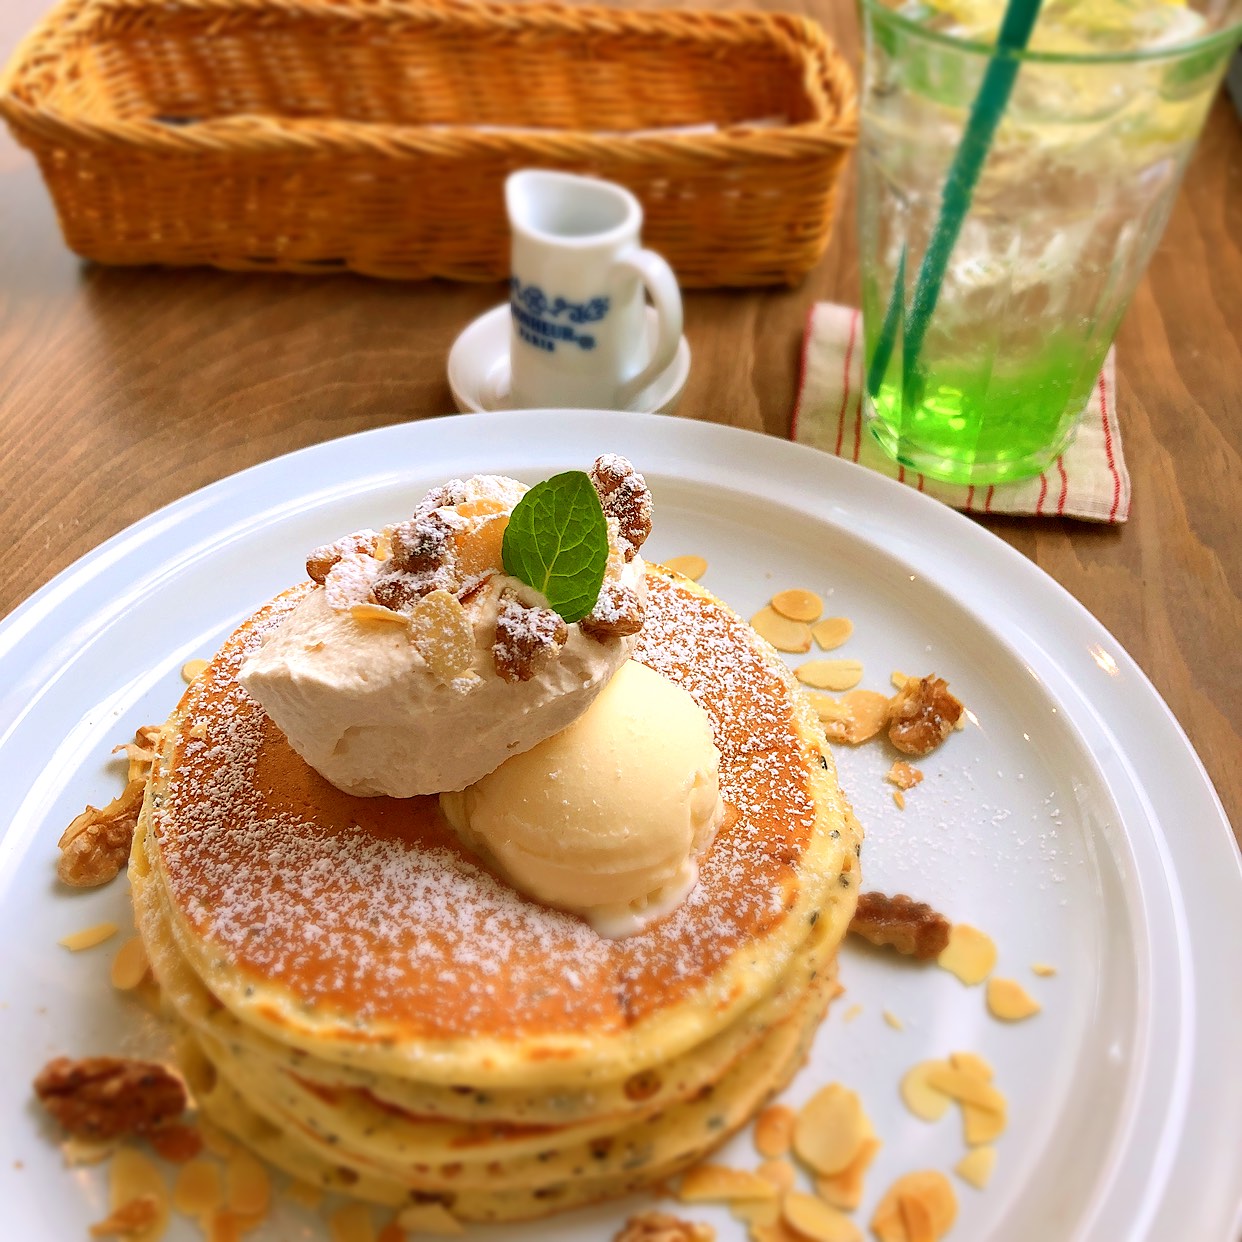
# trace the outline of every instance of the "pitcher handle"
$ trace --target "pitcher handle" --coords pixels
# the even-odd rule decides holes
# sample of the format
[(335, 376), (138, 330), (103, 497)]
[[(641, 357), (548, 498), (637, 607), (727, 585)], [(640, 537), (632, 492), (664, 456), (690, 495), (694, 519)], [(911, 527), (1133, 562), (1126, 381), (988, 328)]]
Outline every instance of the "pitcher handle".
[(615, 268), (635, 274), (644, 284), (657, 313), (658, 333), (649, 362), (639, 373), (625, 382), (619, 390), (620, 403), (626, 406), (668, 368), (675, 358), (683, 333), (683, 307), (678, 283), (671, 267), (663, 257), (648, 249), (635, 249), (616, 259)]

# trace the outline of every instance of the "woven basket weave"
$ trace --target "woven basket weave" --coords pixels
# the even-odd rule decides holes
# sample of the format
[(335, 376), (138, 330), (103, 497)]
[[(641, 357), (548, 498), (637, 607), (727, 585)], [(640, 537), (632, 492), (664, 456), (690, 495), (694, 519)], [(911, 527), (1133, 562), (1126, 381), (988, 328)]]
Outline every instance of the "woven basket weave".
[[(542, 4), (496, 5), (457, 0), (66, 0), (27, 38), (0, 79), (0, 109), (18, 140), (36, 154), (70, 248), (104, 264), (210, 264), (226, 268), (320, 273), (338, 269), (396, 278), (500, 279), (508, 271), (508, 234), (501, 188), (505, 175), (520, 167), (554, 167), (598, 175), (630, 186), (646, 209), (645, 242), (665, 254), (686, 286), (793, 283), (815, 263), (828, 242), (837, 174), (856, 137), (852, 74), (819, 27), (804, 18), (756, 13), (630, 12)], [(635, 132), (710, 125), (710, 133)]]

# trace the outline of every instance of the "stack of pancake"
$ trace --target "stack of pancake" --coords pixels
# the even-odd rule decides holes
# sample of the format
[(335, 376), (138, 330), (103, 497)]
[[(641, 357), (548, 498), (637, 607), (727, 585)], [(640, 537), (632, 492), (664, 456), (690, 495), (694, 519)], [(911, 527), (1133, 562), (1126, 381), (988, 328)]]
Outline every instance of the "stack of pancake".
[(525, 899), (486, 871), (445, 824), (435, 799), (356, 798), (339, 791), (306, 765), (236, 679), (244, 658), (313, 586), (296, 586), (246, 621), (187, 692), (166, 726), (129, 865), (137, 918), (167, 1007), (178, 1028), (186, 1074), (205, 1114), (296, 1177), (383, 1204), (441, 1202), (462, 1221), (531, 1218), (652, 1184), (696, 1162), (748, 1119), (798, 1068), (835, 988), (835, 953), (856, 904), (860, 831), (841, 793), (821, 730), (779, 657), (740, 619), (689, 580), (649, 567), (647, 616), (636, 658), (684, 687), (709, 716), (718, 749), (728, 818), (701, 864), (699, 885), (674, 913), (630, 938), (605, 940), (576, 918)]

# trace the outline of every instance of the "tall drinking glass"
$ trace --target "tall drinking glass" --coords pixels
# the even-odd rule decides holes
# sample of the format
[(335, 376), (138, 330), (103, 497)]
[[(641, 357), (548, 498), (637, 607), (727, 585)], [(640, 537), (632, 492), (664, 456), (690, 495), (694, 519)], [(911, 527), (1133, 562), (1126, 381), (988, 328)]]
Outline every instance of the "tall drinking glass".
[(932, 477), (960, 483), (992, 483), (1039, 474), (1070, 442), (1124, 310), (1163, 230), (1191, 150), (1242, 30), (1242, 5), (1188, 6), (1157, 0), (1046, 0), (1019, 69), (928, 315), (910, 314), (924, 256), (942, 218), (942, 192), (989, 61), (1001, 0), (861, 0), (865, 50), (860, 159), (860, 234), (866, 362), (865, 408), (871, 432), (893, 458)]

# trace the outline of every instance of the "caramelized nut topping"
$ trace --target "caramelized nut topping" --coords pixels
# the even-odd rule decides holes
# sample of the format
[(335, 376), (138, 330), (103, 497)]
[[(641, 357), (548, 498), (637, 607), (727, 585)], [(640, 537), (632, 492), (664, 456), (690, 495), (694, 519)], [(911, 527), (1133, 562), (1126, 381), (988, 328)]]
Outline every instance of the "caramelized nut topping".
[(614, 1236), (614, 1242), (714, 1242), (716, 1235), (715, 1229), (707, 1224), (688, 1221), (667, 1213), (650, 1211), (629, 1218), (624, 1227)]
[(962, 714), (964, 707), (948, 690), (948, 685), (943, 679), (932, 674), (920, 679), (909, 679), (893, 698), (890, 712), (889, 741), (901, 752), (915, 756), (924, 756), (940, 745), (947, 737)]
[(890, 768), (884, 779), (904, 791), (912, 788), (924, 779), (924, 775), (921, 770), (912, 766), (904, 760), (895, 760)]
[(923, 960), (935, 959), (949, 943), (950, 922), (925, 903), (915, 901), (903, 894), (891, 896), (878, 892), (863, 892), (860, 896), (849, 930), (878, 946), (890, 946), (901, 954)]
[(392, 529), (391, 540), (390, 570), (414, 574), (432, 574), (449, 561), (451, 528), (442, 515), (434, 510), (401, 523)]
[(112, 1211), (109, 1216), (89, 1227), (89, 1235), (93, 1238), (130, 1238), (155, 1224), (159, 1216), (159, 1205), (153, 1196), (142, 1196), (125, 1202)]
[(438, 509), (455, 506), (466, 501), (467, 495), (464, 481), (459, 478), (454, 478), (429, 490), (416, 506), (415, 515), (419, 516), (430, 513)]
[(179, 1115), (186, 1109), (187, 1095), (182, 1081), (163, 1065), (105, 1056), (73, 1061), (62, 1056), (46, 1064), (34, 1081), (34, 1091), (42, 1104), (72, 1136), (94, 1140), (107, 1139), (129, 1134), (149, 1134)]
[(63, 883), (75, 887), (94, 887), (108, 882), (118, 874), (128, 857), (147, 782), (144, 775), (129, 781), (121, 795), (101, 809), (89, 806), (69, 824), (59, 842), (61, 854), (57, 867), (57, 875)]
[(344, 555), (352, 553), (362, 553), (374, 556), (379, 537), (377, 531), (366, 529), (343, 537), (335, 541), (319, 546), (308, 555), (306, 562), (306, 572), (312, 580), (321, 585), (325, 582), (328, 574)]
[(496, 635), (492, 650), (494, 667), (499, 676), (510, 682), (526, 682), (546, 664), (567, 641), (568, 629), (563, 619), (551, 609), (526, 607), (514, 595), (507, 593), (502, 597), (496, 625)]
[(636, 591), (618, 582), (605, 581), (592, 612), (579, 623), (583, 633), (601, 642), (634, 634), (642, 628), (644, 617), (644, 606)]
[(614, 454), (607, 454), (597, 458), (589, 475), (599, 495), (605, 515), (616, 519), (619, 525), (624, 558), (627, 563), (631, 561), (650, 533), (652, 504), (651, 495), (643, 476), (635, 471), (631, 463), (624, 457)]

